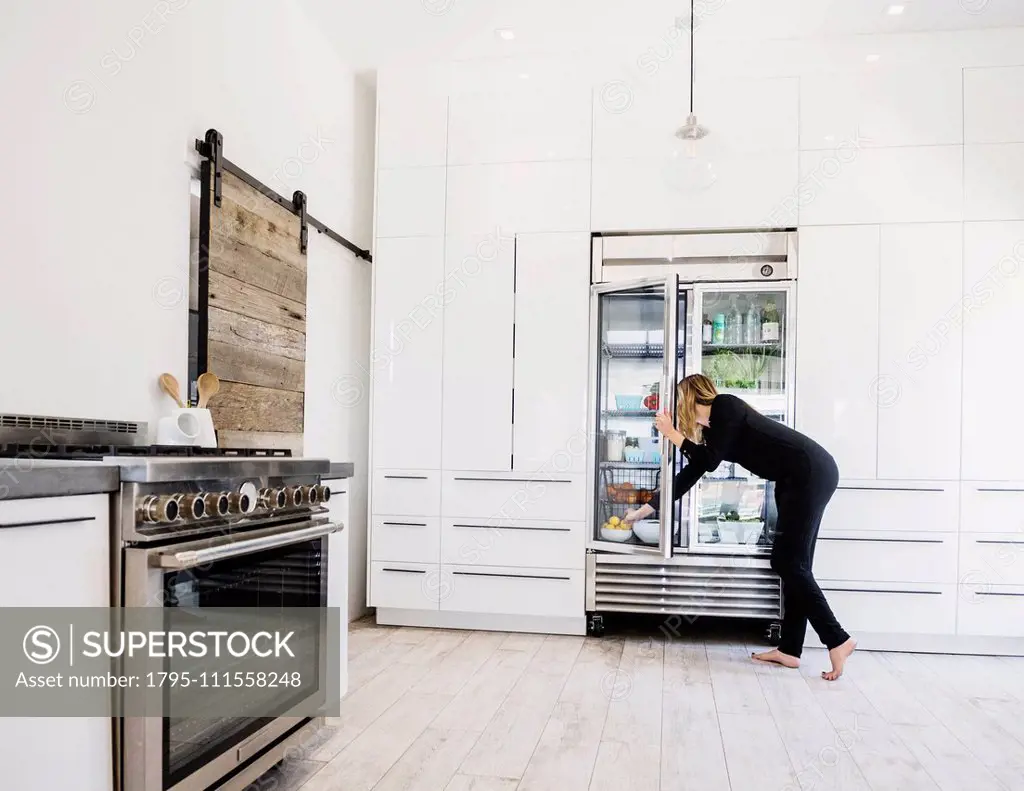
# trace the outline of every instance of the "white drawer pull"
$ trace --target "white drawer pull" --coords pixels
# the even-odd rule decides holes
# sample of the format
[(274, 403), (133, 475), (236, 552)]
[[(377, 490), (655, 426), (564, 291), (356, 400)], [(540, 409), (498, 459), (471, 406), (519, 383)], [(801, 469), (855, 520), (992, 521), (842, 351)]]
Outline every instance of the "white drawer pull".
[(404, 526), (423, 527), (427, 527), (427, 523), (400, 522), (384, 521), (381, 525), (390, 526)]
[(940, 539), (908, 539), (886, 538), (863, 538), (847, 537), (819, 536), (817, 540), (826, 541), (872, 542), (883, 543), (897, 543), (920, 544), (941, 544), (946, 543)]
[(546, 532), (572, 532), (570, 528), (546, 527), (501, 526), (466, 524), (453, 524), (452, 528), (479, 529), (514, 530)]
[(424, 574), (427, 572), (424, 570), (409, 569), (389, 568), (386, 567), (381, 570), (387, 572), (401, 573), (420, 574)]
[(862, 589), (840, 588), (821, 588), (822, 591), (835, 592), (877, 593), (882, 594), (896, 594), (919, 595), (942, 595), (941, 591), (896, 590), (882, 589)]
[(459, 481), (494, 482), (536, 483), (558, 483), (571, 484), (572, 480), (560, 479), (522, 478), (499, 478), (477, 477), (454, 477), (454, 480)]
[(427, 476), (405, 475), (389, 475), (385, 474), (383, 478), (388, 479), (413, 480), (428, 480)]
[(17, 522), (0, 524), (0, 529), (7, 528), (68, 524), (91, 521), (97, 520), (95, 516), (79, 517)]
[(469, 572), (455, 571), (453, 575), (501, 578), (524, 579), (542, 579), (551, 580), (570, 581), (571, 577), (565, 576), (533, 575), (525, 574), (506, 574), (475, 572)]

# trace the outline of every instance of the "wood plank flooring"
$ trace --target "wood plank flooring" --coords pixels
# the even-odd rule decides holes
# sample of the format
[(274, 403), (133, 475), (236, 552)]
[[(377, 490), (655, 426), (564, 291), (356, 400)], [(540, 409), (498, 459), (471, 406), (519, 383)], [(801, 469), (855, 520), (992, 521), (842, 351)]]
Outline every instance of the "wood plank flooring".
[(705, 791), (824, 791), (1020, 791), (1024, 784), (1024, 659), (872, 653), (855, 654), (843, 679), (831, 684), (819, 678), (828, 661), (824, 651), (808, 650), (798, 671), (752, 663), (749, 651), (765, 647), (718, 639), (617, 636), (591, 638), (381, 627), (365, 619), (353, 625), (350, 640), (350, 688), (338, 718), (330, 720), (315, 740), (250, 787), (280, 791)]

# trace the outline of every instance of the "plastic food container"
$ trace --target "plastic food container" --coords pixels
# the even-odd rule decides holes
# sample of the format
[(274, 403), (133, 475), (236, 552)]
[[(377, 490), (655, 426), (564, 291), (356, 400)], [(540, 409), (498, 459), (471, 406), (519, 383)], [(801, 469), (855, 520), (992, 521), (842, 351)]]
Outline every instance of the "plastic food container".
[(615, 395), (616, 410), (634, 410), (638, 411), (642, 409), (642, 403), (643, 397), (639, 395), (621, 395)]

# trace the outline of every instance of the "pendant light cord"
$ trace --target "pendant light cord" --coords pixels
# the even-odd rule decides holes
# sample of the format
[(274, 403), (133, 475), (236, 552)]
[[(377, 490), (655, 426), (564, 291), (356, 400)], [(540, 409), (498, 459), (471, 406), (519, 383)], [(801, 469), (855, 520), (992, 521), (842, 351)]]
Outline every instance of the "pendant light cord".
[(694, 0), (691, 0), (690, 31), (691, 57), (690, 70), (691, 74), (690, 97), (690, 113), (693, 114), (694, 100)]

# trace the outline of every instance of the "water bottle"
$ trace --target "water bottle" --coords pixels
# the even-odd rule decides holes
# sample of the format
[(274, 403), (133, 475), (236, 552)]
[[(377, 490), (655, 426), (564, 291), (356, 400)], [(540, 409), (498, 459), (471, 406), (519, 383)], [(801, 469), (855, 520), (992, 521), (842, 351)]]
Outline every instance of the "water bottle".
[(732, 296), (730, 302), (731, 304), (729, 313), (726, 320), (726, 343), (735, 345), (742, 342), (742, 319), (736, 303), (736, 297)]
[(752, 301), (747, 313), (746, 320), (746, 335), (745, 342), (751, 345), (760, 344), (761, 340), (760, 332), (761, 324), (761, 320), (760, 313), (755, 303)]

